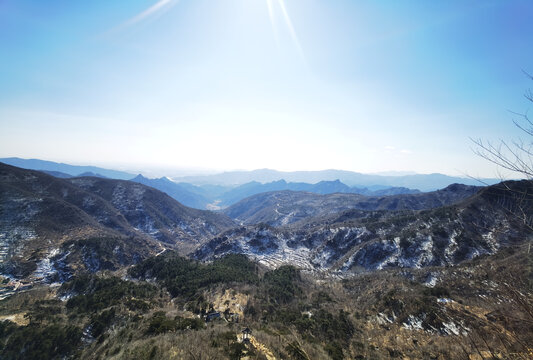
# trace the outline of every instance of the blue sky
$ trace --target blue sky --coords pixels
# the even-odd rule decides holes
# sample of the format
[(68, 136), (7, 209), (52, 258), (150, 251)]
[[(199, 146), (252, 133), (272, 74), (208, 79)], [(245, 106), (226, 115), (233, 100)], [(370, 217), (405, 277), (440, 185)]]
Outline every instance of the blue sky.
[(462, 1), (222, 0), (37, 1), (5, 0), (0, 1), (0, 157), (15, 156), (137, 170), (164, 169), (221, 170), (267, 168), (282, 170), (315, 170), (333, 168), (364, 172), (407, 171), (494, 176), (497, 169), (473, 154), (469, 137), (493, 140), (517, 138), (520, 134), (513, 126), (511, 111), (526, 112), (529, 104), (522, 95), (532, 84), (521, 71), (533, 72), (532, 27), (533, 1)]

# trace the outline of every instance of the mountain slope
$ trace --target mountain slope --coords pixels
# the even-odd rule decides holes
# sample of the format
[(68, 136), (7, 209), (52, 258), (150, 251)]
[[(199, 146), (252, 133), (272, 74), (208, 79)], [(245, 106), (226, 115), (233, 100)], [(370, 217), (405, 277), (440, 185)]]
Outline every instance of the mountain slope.
[(73, 177), (72, 175), (57, 171), (54, 171), (35, 169), (38, 170), (49, 175), (60, 178), (68, 178)]
[(147, 186), (127, 181), (90, 177), (59, 179), (37, 171), (25, 170), (0, 163), (0, 242), (1, 272), (20, 277), (34, 276), (38, 277), (55, 267), (67, 266), (70, 272), (85, 268), (92, 271), (104, 268), (116, 268), (120, 265), (132, 263), (166, 247), (174, 247), (185, 251), (189, 251), (219, 232), (232, 226), (233, 222), (224, 215), (188, 208), (178, 203), (167, 195)]
[[(126, 262), (152, 254), (158, 249), (157, 243), (147, 236), (132, 229), (123, 216), (107, 202), (64, 181), (36, 171), (24, 170), (0, 164), (0, 241), (1, 273), (24, 278), (30, 276), (39, 278), (57, 271), (51, 263), (66, 263), (75, 264), (71, 269), (100, 268), (97, 264), (107, 256), (100, 257), (98, 261), (88, 259), (99, 249), (112, 245), (112, 249)], [(98, 210), (99, 217), (93, 216), (77, 205), (84, 205)], [(115, 268), (117, 257), (112, 257), (104, 268)], [(83, 245), (80, 240), (92, 242)], [(73, 271), (61, 271), (68, 273)]]
[(339, 193), (322, 195), (305, 192), (282, 191), (258, 194), (243, 200), (227, 208), (223, 212), (240, 223), (249, 224), (265, 223), (274, 226), (286, 225), (314, 217), (323, 216), (350, 209), (371, 210), (417, 210), (433, 208), (454, 203), (464, 199), (476, 193), (481, 188), (470, 186), (455, 184), (444, 189), (428, 193), (411, 194), (377, 197), (369, 197), (357, 194), (343, 194)]
[[(339, 214), (316, 218), (312, 221), (276, 228), (264, 224), (239, 228), (228, 231), (201, 247), (194, 255), (199, 259), (208, 259), (230, 253), (244, 253), (269, 266), (276, 266), (284, 263), (297, 265), (310, 270), (341, 270), (343, 273), (392, 267), (416, 267), (452, 265), (479, 255), (495, 253), (501, 246), (526, 240), (531, 227), (533, 210), (532, 181), (511, 182), (487, 188), (458, 204), (427, 210), (381, 211), (370, 211), (352, 210)], [(512, 214), (528, 214), (529, 229), (518, 216)]]
[(189, 208), (176, 201), (166, 194), (147, 186), (129, 181), (104, 179), (88, 177), (67, 179), (65, 180), (84, 190), (102, 198), (108, 202), (122, 214), (131, 226), (163, 242), (176, 245), (197, 244), (227, 228), (233, 226), (232, 220), (223, 215), (208, 211)]

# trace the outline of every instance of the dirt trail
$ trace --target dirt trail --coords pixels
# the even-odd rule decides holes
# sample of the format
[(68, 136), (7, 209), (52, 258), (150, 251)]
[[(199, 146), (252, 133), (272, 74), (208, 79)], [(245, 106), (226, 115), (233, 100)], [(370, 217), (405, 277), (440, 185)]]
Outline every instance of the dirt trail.
[(255, 337), (251, 336), (250, 337), (250, 342), (256, 349), (264, 354), (268, 360), (276, 360), (276, 359), (271, 351), (263, 344), (258, 341)]
[[(255, 349), (261, 352), (266, 356), (267, 360), (276, 360), (276, 358), (273, 354), (271, 350), (263, 344), (258, 341), (254, 336), (249, 336), (250, 343), (254, 346)], [(239, 334), (238, 333), (237, 338), (239, 342), (242, 342), (243, 338), (243, 334)]]

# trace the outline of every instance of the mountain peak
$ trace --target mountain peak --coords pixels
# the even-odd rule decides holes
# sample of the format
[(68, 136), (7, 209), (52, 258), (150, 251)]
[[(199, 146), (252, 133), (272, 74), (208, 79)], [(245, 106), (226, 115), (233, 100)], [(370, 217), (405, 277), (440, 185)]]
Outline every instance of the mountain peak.
[(139, 173), (138, 175), (131, 179), (131, 181), (145, 180), (149, 180), (141, 174)]
[(175, 182), (169, 178), (165, 176), (161, 177), (158, 179), (157, 180), (167, 183), (170, 183), (175, 184)]
[(344, 184), (338, 179), (334, 180), (328, 181), (322, 181), (319, 183), (324, 183), (339, 184)]
[(89, 171), (81, 173), (76, 177), (91, 177), (108, 178), (100, 174)]

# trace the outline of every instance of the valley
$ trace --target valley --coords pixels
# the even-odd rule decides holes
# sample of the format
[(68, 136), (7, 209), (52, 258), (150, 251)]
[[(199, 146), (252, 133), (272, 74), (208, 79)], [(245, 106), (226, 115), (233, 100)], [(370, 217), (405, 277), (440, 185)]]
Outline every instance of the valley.
[[(216, 358), (301, 359), (376, 359), (399, 358), (467, 359), (506, 358), (512, 352), (518, 359), (531, 356), (533, 292), (533, 266), (530, 250), (533, 207), (531, 180), (511, 181), (484, 187), (454, 184), (437, 191), (371, 196), (352, 193), (320, 193), (286, 190), (257, 193), (220, 211), (197, 210), (183, 205), (167, 194), (138, 182), (91, 176), (60, 178), (36, 171), (0, 164), (0, 236), (2, 253), (0, 287), (0, 357), (7, 359), (79, 358), (84, 359)], [(243, 340), (242, 329), (249, 328), (252, 332), (249, 342)]]

